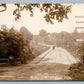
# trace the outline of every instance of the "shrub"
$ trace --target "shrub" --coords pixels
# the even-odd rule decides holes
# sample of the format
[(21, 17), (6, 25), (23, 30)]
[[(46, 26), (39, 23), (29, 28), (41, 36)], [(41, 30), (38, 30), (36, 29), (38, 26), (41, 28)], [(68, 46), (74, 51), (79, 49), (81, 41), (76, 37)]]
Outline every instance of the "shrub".
[(69, 69), (70, 71), (69, 75), (71, 76), (72, 80), (84, 80), (84, 63), (83, 65), (80, 61), (79, 63), (74, 64), (73, 63)]
[(2, 26), (0, 32), (0, 58), (8, 58), (10, 62), (10, 64), (15, 65), (16, 65), (16, 63), (18, 60), (22, 62), (20, 63), (27, 63), (27, 61), (30, 55), (31, 56), (32, 54), (33, 57), (34, 55), (33, 56), (32, 53), (31, 49), (30, 51), (29, 41), (28, 40), (24, 40), (23, 35), (19, 32), (15, 30), (12, 28), (8, 30), (6, 26), (4, 29), (4, 26)]
[(69, 69), (70, 71), (69, 75), (71, 76), (72, 80), (84, 80), (84, 43), (81, 43), (81, 44), (80, 48), (79, 46), (80, 50), (79, 52), (81, 57), (80, 58), (80, 62), (76, 63), (77, 64), (72, 64)]

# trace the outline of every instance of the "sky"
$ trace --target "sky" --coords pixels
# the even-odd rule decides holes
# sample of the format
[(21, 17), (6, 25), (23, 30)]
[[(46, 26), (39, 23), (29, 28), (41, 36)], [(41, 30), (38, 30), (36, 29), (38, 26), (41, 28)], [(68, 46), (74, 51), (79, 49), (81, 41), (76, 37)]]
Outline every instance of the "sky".
[[(65, 31), (70, 33), (74, 31), (73, 30), (76, 28), (74, 27), (81, 27), (79, 26), (83, 27), (84, 25), (84, 23), (77, 24), (76, 21), (84, 21), (83, 19), (84, 19), (84, 18), (79, 19), (75, 18), (75, 16), (83, 16), (84, 14), (84, 4), (71, 4), (72, 5), (71, 11), (72, 12), (68, 14), (69, 19), (64, 19), (62, 23), (57, 21), (56, 19), (54, 22), (54, 24), (50, 24), (46, 22), (44, 18), (43, 18), (45, 14), (40, 12), (39, 9), (34, 9), (34, 16), (32, 17), (31, 18), (29, 12), (23, 11), (22, 14), (21, 20), (20, 18), (18, 21), (15, 21), (13, 14), (12, 15), (14, 8), (15, 10), (15, 6), (12, 4), (7, 4), (7, 11), (3, 12), (0, 13), (0, 25), (2, 25), (6, 24), (8, 28), (10, 28), (14, 26), (15, 29), (18, 30), (23, 26), (25, 26), (31, 33), (35, 35), (39, 34), (39, 31), (42, 29), (46, 30), (46, 31), (51, 33), (55, 32), (59, 32), (58, 33), (62, 31)], [(70, 5), (70, 4), (66, 4), (66, 5)]]

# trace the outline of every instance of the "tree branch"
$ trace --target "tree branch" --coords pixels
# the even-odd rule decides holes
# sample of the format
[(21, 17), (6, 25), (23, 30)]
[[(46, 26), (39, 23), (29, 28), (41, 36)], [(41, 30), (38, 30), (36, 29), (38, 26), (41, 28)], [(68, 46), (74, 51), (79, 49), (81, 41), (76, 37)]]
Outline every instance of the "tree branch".
[(2, 10), (0, 10), (0, 12), (2, 12), (6, 11), (7, 7), (6, 4), (1, 4), (0, 7), (4, 7), (4, 9)]

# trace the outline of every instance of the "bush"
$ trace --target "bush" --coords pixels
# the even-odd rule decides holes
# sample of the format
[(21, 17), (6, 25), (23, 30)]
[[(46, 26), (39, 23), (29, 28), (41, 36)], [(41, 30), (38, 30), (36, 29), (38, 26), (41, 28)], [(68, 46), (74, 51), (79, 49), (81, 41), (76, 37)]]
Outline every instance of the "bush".
[(74, 64), (73, 63), (69, 69), (70, 71), (69, 75), (71, 76), (72, 80), (84, 80), (84, 64), (83, 64), (79, 62), (79, 63)]
[(79, 47), (80, 49), (79, 54), (80, 52), (80, 62), (76, 63), (77, 64), (72, 64), (69, 69), (70, 71), (70, 73), (69, 73), (72, 78), (72, 80), (84, 80), (84, 43), (81, 43), (81, 46)]
[(30, 49), (29, 43), (28, 39), (26, 40), (25, 41), (23, 35), (19, 32), (15, 30), (12, 28), (8, 30), (6, 26), (2, 26), (0, 32), (0, 59), (3, 58), (8, 58), (10, 62), (10, 64), (15, 65), (16, 65), (16, 63), (18, 60), (18, 58), (20, 62), (21, 60), (21, 63), (27, 63), (28, 58), (30, 57), (31, 58), (30, 56), (35, 56), (33, 55), (32, 55), (32, 51)]

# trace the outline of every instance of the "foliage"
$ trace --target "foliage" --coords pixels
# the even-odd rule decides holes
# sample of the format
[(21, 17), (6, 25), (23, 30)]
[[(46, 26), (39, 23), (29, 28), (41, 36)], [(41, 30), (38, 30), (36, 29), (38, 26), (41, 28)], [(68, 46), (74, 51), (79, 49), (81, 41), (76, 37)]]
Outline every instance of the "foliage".
[(71, 75), (72, 80), (78, 80), (76, 81), (80, 80), (84, 80), (84, 63), (83, 65), (80, 61), (79, 63), (74, 64), (73, 63), (69, 69), (70, 70), (69, 75), (70, 77)]
[(48, 35), (48, 34), (45, 30), (41, 29), (43, 30), (40, 30), (39, 35), (42, 37), (44, 37)]
[(20, 63), (26, 63), (28, 59), (28, 58), (31, 54), (33, 56), (29, 46), (29, 43), (26, 43), (23, 37), (20, 32), (17, 31), (12, 28), (8, 30), (6, 26), (2, 26), (0, 32), (0, 58), (8, 58), (11, 63), (11, 64), (16, 63), (16, 62), (18, 59), (22, 62)]
[(33, 36), (27, 29), (28, 28), (25, 28), (24, 26), (20, 28), (20, 33), (22, 34), (25, 41), (31, 41)]
[(70, 69), (70, 73), (69, 74), (72, 78), (72, 80), (84, 80), (84, 42), (82, 42), (79, 48), (80, 49), (79, 54), (80, 52), (80, 61), (78, 63), (74, 64), (71, 65), (69, 69)]
[(6, 4), (1, 4), (0, 7), (3, 7), (5, 9), (1, 10), (0, 11), (1, 12), (6, 11), (7, 7)]
[[(67, 13), (68, 14), (69, 13), (71, 9), (71, 5), (68, 6), (60, 4), (14, 4), (17, 8), (13, 11), (13, 15), (15, 15), (15, 20), (17, 20), (21, 18), (21, 13), (24, 9), (25, 10), (30, 12), (30, 16), (33, 16), (34, 12), (33, 14), (33, 9), (36, 8), (38, 8), (41, 12), (45, 12), (45, 16), (44, 17), (46, 21), (47, 22), (53, 24), (53, 20), (58, 20), (58, 22), (62, 22), (64, 18), (67, 19), (68, 19)], [(1, 4), (1, 7), (2, 5), (5, 9), (4, 12), (7, 8), (7, 5), (5, 4)], [(3, 12), (3, 10), (0, 11)]]

